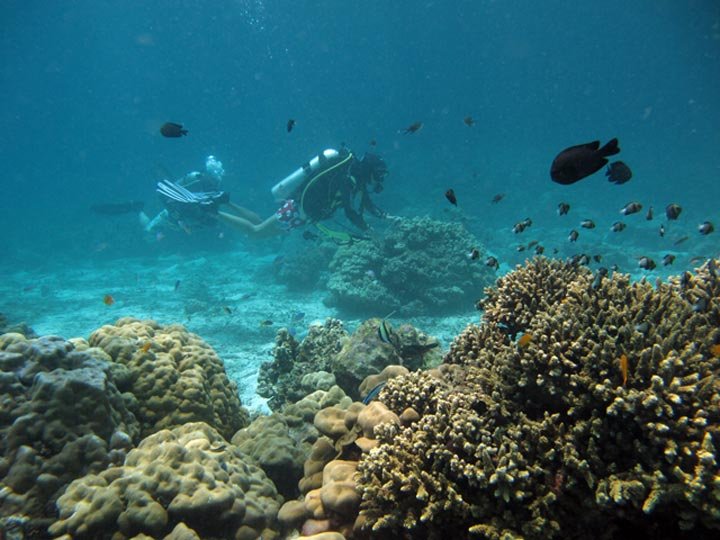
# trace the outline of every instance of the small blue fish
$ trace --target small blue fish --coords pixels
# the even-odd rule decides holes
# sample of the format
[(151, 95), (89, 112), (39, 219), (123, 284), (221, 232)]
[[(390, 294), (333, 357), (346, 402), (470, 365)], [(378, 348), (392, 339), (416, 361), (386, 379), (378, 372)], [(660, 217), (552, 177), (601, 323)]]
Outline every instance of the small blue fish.
[(382, 381), (372, 388), (364, 398), (363, 397), (362, 403), (366, 405), (375, 399), (376, 399), (380, 392), (384, 387), (388, 381)]
[(304, 320), (305, 316), (305, 312), (297, 311), (292, 313), (290, 319), (291, 323), (298, 323)]

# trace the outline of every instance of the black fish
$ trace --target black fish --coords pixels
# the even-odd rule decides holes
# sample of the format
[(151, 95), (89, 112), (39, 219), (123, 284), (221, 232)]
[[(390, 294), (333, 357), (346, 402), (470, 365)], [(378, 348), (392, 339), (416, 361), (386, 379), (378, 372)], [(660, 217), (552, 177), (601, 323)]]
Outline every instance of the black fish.
[(625, 205), (620, 211), (623, 215), (630, 215), (639, 212), (642, 208), (642, 204), (637, 202), (630, 202)]
[(607, 156), (617, 154), (620, 150), (617, 139), (613, 138), (601, 148), (599, 141), (578, 145), (567, 148), (557, 155), (552, 164), (550, 174), (553, 181), (565, 185), (572, 184), (598, 171), (608, 163)]
[(588, 219), (581, 221), (581, 227), (589, 229), (594, 229), (596, 225), (595, 224), (592, 220)]
[(610, 229), (613, 232), (620, 232), (626, 228), (626, 225), (623, 223), (618, 221), (618, 222), (613, 223), (613, 224)]
[(571, 242), (576, 242), (579, 236), (579, 232), (573, 229), (570, 233), (568, 237), (568, 240)]
[(559, 216), (566, 215), (568, 212), (570, 208), (569, 204), (564, 202), (560, 202), (558, 205), (557, 211)]
[(624, 184), (632, 178), (632, 171), (623, 161), (615, 161), (608, 166), (605, 174), (608, 178), (608, 181), (617, 185)]
[(496, 270), (499, 268), (499, 264), (498, 260), (494, 257), (493, 256), (489, 256), (485, 261), (485, 265), (490, 267)]
[(476, 248), (472, 248), (470, 252), (468, 254), (469, 259), (475, 261), (473, 260), (477, 260), (479, 258), (480, 254), (479, 250)]
[(386, 319), (382, 319), (379, 324), (377, 333), (380, 340), (395, 347), (397, 346), (397, 338), (394, 332), (389, 324)]
[(638, 259), (638, 266), (643, 269), (650, 270), (654, 269), (656, 266), (655, 262), (651, 258), (644, 256)]
[(288, 133), (292, 131), (296, 123), (297, 122), (293, 119), (289, 119), (287, 122), (286, 128)]
[(665, 233), (665, 230), (664, 225), (661, 224), (658, 232), (660, 237), (664, 237)]
[(167, 122), (160, 127), (160, 132), (164, 137), (173, 138), (177, 138), (188, 135), (188, 130), (183, 128), (182, 124), (179, 124), (171, 122)]
[(535, 253), (536, 255), (540, 255), (544, 253), (545, 248), (541, 245), (537, 245), (535, 248)]
[(407, 134), (412, 134), (417, 132), (421, 130), (423, 126), (422, 122), (419, 121), (412, 124), (403, 130), (402, 133)]
[(679, 216), (682, 211), (682, 209), (678, 204), (672, 203), (667, 205), (665, 210), (667, 219), (670, 220), (676, 220)]
[(106, 215), (120, 215), (130, 213), (136, 213), (142, 211), (144, 207), (144, 203), (139, 201), (130, 201), (126, 202), (118, 203), (96, 204), (91, 206), (90, 210), (97, 214)]
[(505, 193), (495, 194), (491, 201), (491, 203), (495, 204), (500, 202), (505, 196)]
[(176, 280), (175, 284), (174, 285), (174, 291), (178, 291), (178, 288), (179, 290), (181, 284), (181, 280)]
[(707, 235), (713, 232), (714, 232), (714, 227), (712, 223), (708, 221), (706, 221), (698, 225), (698, 229), (699, 233), (703, 235)]
[(653, 208), (654, 207), (650, 206), (646, 214), (646, 220), (650, 221), (651, 220), (653, 219)]
[(672, 254), (666, 254), (663, 258), (663, 265), (665, 266), (669, 265), (673, 263), (676, 257)]
[(475, 120), (470, 116), (468, 116), (463, 119), (463, 122), (466, 126), (471, 127), (475, 124)]
[(445, 196), (450, 203), (456, 206), (457, 206), (457, 199), (453, 189), (451, 188), (445, 192)]

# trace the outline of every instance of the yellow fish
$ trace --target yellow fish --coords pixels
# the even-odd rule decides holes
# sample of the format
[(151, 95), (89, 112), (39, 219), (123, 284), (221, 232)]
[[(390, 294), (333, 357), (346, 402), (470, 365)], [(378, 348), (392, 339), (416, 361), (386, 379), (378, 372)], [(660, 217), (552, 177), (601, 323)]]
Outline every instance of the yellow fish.
[(628, 360), (627, 356), (623, 353), (619, 359), (620, 368), (622, 376), (622, 383), (624, 387), (627, 383), (628, 377)]

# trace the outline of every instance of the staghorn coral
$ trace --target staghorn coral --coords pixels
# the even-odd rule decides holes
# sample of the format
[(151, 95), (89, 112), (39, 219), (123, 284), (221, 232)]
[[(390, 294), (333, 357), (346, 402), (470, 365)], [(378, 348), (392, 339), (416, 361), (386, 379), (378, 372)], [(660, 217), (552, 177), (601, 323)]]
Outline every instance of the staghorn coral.
[[(523, 268), (521, 276), (509, 275), (501, 286), (517, 283), (525, 285), (508, 291), (511, 300), (494, 291), (483, 304), (489, 316), (480, 327), (470, 326), (456, 340), (442, 368), (431, 373), (412, 374), (390, 380), (379, 397), (397, 414), (411, 406), (421, 417), (396, 433), (375, 430), (381, 443), (360, 462), (360, 488), (363, 493), (361, 517), (374, 537), (405, 533), (432, 538), (450, 534), (488, 538), (611, 538), (631, 531), (636, 538), (711, 538), (720, 528), (720, 487), (716, 448), (720, 440), (720, 390), (717, 355), (720, 338), (720, 288), (716, 262), (707, 263), (697, 273), (664, 283), (631, 282), (627, 276), (617, 274), (593, 286), (588, 272), (536, 259)], [(514, 343), (508, 334), (529, 333), (528, 342)], [(553, 267), (570, 281), (559, 285)], [(528, 276), (534, 267), (540, 271), (538, 281)], [(619, 360), (625, 354), (627, 373)]]
[(461, 224), (441, 222), (425, 217), (398, 220), (392, 224), (381, 240), (358, 242), (339, 248), (330, 264), (332, 273), (328, 283), (330, 294), (326, 300), (328, 304), (350, 311), (376, 314), (396, 310), (403, 314), (450, 312), (469, 308), (468, 299), (480, 293), (484, 284), (491, 283), (492, 277), (490, 269), (467, 258), (467, 252), (479, 243)]
[(67, 534), (75, 538), (125, 538), (143, 534), (156, 538), (168, 534), (180, 522), (201, 538), (270, 539), (277, 537), (275, 520), (280, 500), (273, 485), (261, 469), (249, 463), (249, 459), (236, 447), (226, 442), (218, 432), (206, 424), (199, 422), (160, 431), (146, 438), (128, 454), (122, 466), (110, 468), (98, 474), (88, 475), (73, 482), (58, 500), (60, 518), (48, 529), (55, 538)]
[(52, 335), (30, 340), (19, 334), (5, 334), (0, 337), (0, 472), (0, 536), (10, 528), (11, 522), (26, 536), (44, 536), (45, 527), (55, 516), (55, 501), (69, 482), (87, 473), (99, 472), (113, 462), (122, 461), (125, 452), (139, 435), (140, 425), (128, 408), (116, 385), (109, 357), (99, 349), (77, 350), (71, 342)]
[(127, 374), (124, 384), (119, 383), (121, 390), (132, 394), (136, 400), (135, 413), (142, 426), (142, 435), (146, 436), (161, 429), (170, 428), (190, 422), (204, 421), (216, 429), (229, 440), (236, 431), (249, 423), (249, 415), (240, 402), (235, 384), (228, 379), (222, 362), (213, 349), (198, 336), (189, 332), (181, 325), (163, 326), (151, 320), (143, 321), (132, 318), (121, 318), (113, 325), (106, 325), (92, 333), (88, 345), (101, 348), (117, 363), (123, 366)]

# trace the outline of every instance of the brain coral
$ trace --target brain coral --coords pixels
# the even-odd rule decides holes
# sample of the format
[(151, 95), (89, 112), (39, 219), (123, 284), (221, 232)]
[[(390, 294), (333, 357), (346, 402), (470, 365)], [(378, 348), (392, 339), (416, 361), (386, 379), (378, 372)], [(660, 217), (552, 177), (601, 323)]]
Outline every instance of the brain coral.
[(91, 334), (88, 344), (102, 349), (115, 361), (125, 366), (129, 372), (128, 380), (121, 390), (132, 393), (136, 400), (136, 416), (141, 423), (143, 436), (157, 431), (191, 422), (204, 421), (216, 429), (229, 440), (236, 431), (248, 424), (248, 414), (241, 404), (235, 384), (228, 379), (222, 362), (212, 348), (198, 336), (189, 332), (181, 325), (162, 326), (153, 321), (142, 321), (131, 318), (122, 318), (113, 325), (105, 325)]
[(473, 247), (480, 247), (477, 240), (460, 224), (442, 222), (426, 218), (400, 219), (392, 224), (381, 240), (357, 242), (339, 248), (330, 264), (331, 276), (328, 282), (329, 295), (327, 302), (348, 311), (368, 313), (376, 315), (396, 310), (402, 314), (449, 312), (468, 309), (485, 284), (490, 283), (494, 277), (489, 268), (466, 256)]
[(73, 344), (60, 338), (49, 336), (29, 340), (20, 334), (6, 334), (0, 337), (0, 497), (0, 534), (12, 518), (25, 535), (42, 534), (47, 524), (55, 515), (54, 502), (69, 482), (89, 472), (99, 472), (126, 450), (139, 433), (139, 424), (127, 408), (122, 396), (116, 386), (109, 357), (99, 349), (76, 350)]
[[(421, 418), (398, 433), (375, 432), (382, 443), (359, 464), (363, 519), (377, 535), (400, 534), (403, 528), (429, 538), (445, 536), (492, 538), (613, 538), (631, 534), (636, 538), (714, 538), (720, 529), (720, 473), (716, 449), (720, 442), (720, 364), (720, 282), (715, 260), (695, 272), (665, 283), (632, 282), (623, 274), (594, 283), (586, 271), (537, 258), (504, 278), (507, 294), (491, 293), (483, 304), (490, 317), (479, 327), (470, 326), (456, 340), (442, 367), (433, 374), (415, 373), (390, 380), (380, 397), (396, 413), (412, 405)], [(515, 342), (510, 336), (523, 331), (530, 338)], [(559, 285), (556, 275), (564, 275), (567, 282)], [(528, 277), (537, 270), (537, 282)]]
[(239, 540), (271, 539), (277, 537), (275, 520), (281, 501), (272, 483), (260, 468), (250, 464), (247, 457), (236, 447), (228, 443), (217, 431), (203, 423), (191, 423), (169, 430), (162, 430), (146, 438), (126, 456), (124, 465), (110, 468), (98, 474), (90, 474), (71, 483), (58, 501), (60, 517), (48, 530), (56, 537), (69, 533), (74, 538), (111, 539), (145, 534), (157, 538), (169, 534), (180, 522), (201, 538), (233, 538)]

